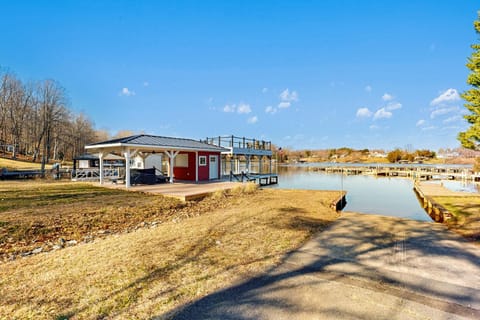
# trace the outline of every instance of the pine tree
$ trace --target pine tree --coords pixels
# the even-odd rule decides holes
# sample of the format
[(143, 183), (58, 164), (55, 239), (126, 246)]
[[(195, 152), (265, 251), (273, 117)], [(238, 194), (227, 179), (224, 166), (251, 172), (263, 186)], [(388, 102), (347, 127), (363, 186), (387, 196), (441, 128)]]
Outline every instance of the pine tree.
[[(470, 113), (464, 116), (464, 117), (471, 126), (465, 131), (459, 133), (458, 138), (462, 145), (466, 148), (476, 150), (480, 150), (480, 44), (473, 44), (472, 46), (473, 52), (466, 65), (471, 71), (467, 79), (467, 83), (472, 87), (461, 95), (466, 102), (464, 105)], [(478, 13), (479, 19), (474, 22), (474, 27), (478, 35), (480, 35), (480, 10)]]

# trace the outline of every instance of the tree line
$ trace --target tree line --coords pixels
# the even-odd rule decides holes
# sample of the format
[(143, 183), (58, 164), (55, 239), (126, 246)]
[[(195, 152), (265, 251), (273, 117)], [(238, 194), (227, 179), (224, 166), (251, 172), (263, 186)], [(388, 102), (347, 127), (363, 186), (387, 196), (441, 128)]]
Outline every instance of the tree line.
[(8, 151), (15, 160), (20, 156), (25, 157), (35, 162), (41, 162), (43, 169), (45, 164), (52, 160), (60, 161), (66, 159), (71, 159), (84, 151), (84, 146), (96, 140), (96, 134), (93, 123), (83, 114), (76, 114), (69, 107), (69, 102), (65, 89), (55, 80), (46, 80), (24, 83), (13, 73), (0, 69), (0, 152), (6, 153)]
[(387, 158), (389, 162), (394, 163), (404, 160), (403, 161), (413, 162), (417, 160), (417, 159), (420, 161), (425, 160), (432, 159), (436, 158), (436, 153), (433, 151), (425, 149), (421, 150), (417, 150), (414, 152), (410, 152), (403, 150), (397, 148), (397, 149), (391, 151), (387, 154)]

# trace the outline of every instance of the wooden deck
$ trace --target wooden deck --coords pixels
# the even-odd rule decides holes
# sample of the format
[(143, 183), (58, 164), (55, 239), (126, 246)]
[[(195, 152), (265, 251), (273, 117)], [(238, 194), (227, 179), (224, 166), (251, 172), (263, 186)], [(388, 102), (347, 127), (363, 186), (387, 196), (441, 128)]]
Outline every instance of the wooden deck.
[(203, 198), (212, 194), (219, 190), (228, 190), (242, 185), (242, 183), (234, 182), (227, 182), (222, 181), (218, 182), (198, 183), (180, 182), (149, 185), (136, 185), (129, 188), (125, 189), (125, 185), (121, 184), (106, 183), (101, 186), (98, 182), (94, 185), (110, 188), (121, 189), (130, 191), (157, 194), (161, 194), (167, 196), (176, 198), (182, 201), (189, 201)]

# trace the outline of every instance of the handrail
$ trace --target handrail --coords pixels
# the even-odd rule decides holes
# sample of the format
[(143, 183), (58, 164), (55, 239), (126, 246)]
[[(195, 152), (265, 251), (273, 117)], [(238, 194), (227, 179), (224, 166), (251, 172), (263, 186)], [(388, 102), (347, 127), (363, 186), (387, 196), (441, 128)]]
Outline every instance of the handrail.
[(246, 149), (263, 150), (272, 150), (272, 145), (271, 141), (259, 140), (253, 138), (237, 137), (233, 135), (231, 136), (220, 136), (211, 138), (207, 137), (205, 141), (201, 141), (204, 142), (221, 147), (234, 148)]

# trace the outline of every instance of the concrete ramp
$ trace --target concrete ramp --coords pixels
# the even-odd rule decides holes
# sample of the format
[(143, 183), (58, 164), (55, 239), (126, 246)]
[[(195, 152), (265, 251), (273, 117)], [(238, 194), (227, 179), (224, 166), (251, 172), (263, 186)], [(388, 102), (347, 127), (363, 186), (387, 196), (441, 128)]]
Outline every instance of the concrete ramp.
[(176, 319), (386, 319), (480, 319), (480, 246), (467, 242), (440, 224), (364, 214), (344, 213), (342, 217), (326, 230), (297, 250), (286, 256), (283, 263), (261, 276), (251, 279), (210, 295), (181, 310), (175, 315)]

